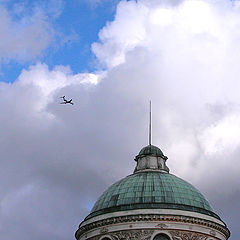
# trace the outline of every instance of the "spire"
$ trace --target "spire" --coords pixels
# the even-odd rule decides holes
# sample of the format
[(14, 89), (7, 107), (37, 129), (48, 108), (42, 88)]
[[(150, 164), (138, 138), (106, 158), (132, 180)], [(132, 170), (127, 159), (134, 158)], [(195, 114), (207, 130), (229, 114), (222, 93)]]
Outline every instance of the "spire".
[(151, 131), (152, 129), (150, 128), (152, 128), (151, 124), (152, 126), (151, 119), (151, 99), (150, 102), (150, 110), (149, 114), (150, 112), (149, 119), (149, 145), (151, 145), (151, 139), (152, 141), (151, 137), (152, 139), (151, 133), (152, 135)]
[(134, 171), (134, 173), (142, 171), (158, 171), (166, 173), (169, 173), (169, 169), (166, 165), (167, 158), (159, 148), (151, 144), (152, 136), (152, 118), (151, 99), (150, 102), (149, 121), (149, 145), (141, 149), (141, 150), (134, 160), (138, 163)]

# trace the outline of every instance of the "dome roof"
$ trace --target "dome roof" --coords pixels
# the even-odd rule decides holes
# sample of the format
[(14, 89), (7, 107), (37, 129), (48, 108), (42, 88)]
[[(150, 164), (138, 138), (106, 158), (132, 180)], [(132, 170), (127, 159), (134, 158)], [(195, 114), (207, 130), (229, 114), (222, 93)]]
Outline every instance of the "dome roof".
[[(130, 175), (117, 182), (108, 188), (100, 197), (95, 204), (91, 212), (86, 219), (106, 213), (126, 210), (143, 209), (149, 208), (160, 209), (176, 209), (197, 212), (205, 214), (219, 218), (213, 211), (209, 203), (199, 191), (195, 187), (183, 180), (171, 174), (151, 171), (141, 172)], [(159, 152), (158, 148), (154, 147), (153, 150)], [(140, 153), (145, 151), (145, 148), (140, 151)]]
[(149, 145), (145, 147), (141, 149), (141, 150), (138, 155), (137, 155), (135, 160), (137, 160), (139, 157), (149, 155), (157, 157), (165, 157), (163, 153), (160, 148), (157, 147), (153, 145)]

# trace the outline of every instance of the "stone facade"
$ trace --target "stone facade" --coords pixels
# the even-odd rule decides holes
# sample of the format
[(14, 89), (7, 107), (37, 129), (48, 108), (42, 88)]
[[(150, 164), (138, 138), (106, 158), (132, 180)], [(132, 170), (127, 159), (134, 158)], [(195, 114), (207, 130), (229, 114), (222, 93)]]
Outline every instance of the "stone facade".
[(147, 170), (157, 170), (161, 172), (169, 172), (169, 168), (166, 165), (166, 163), (167, 157), (163, 158), (163, 157), (144, 156), (143, 157), (139, 157), (139, 159), (137, 161), (137, 165), (134, 171), (134, 173), (141, 171)]
[(185, 231), (180, 231), (176, 230), (166, 231), (146, 230), (128, 230), (126, 231), (120, 231), (112, 233), (105, 234), (89, 238), (87, 239), (92, 240), (101, 240), (107, 238), (107, 239), (116, 240), (153, 240), (156, 235), (162, 233), (166, 235), (169, 239), (174, 240), (217, 240), (218, 238), (200, 233)]

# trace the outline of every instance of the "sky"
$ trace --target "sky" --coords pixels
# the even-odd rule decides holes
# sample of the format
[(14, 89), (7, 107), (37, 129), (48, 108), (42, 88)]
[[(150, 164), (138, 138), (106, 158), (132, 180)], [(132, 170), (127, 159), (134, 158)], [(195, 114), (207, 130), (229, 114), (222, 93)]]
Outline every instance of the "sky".
[[(56, 0), (14, 1), (0, 0), (0, 93), (2, 101), (0, 107), (0, 179), (1, 183), (0, 196), (0, 235), (3, 240), (21, 239), (72, 240), (79, 224), (90, 211), (95, 201), (108, 186), (133, 172), (135, 165), (134, 158), (142, 148), (148, 144), (148, 122), (149, 100), (152, 99), (152, 108), (153, 144), (159, 147), (168, 158), (167, 163), (171, 173), (193, 184), (209, 201), (215, 211), (227, 225), (231, 232), (230, 240), (237, 240), (239, 235), (240, 199), (239, 155), (240, 151), (240, 66), (240, 2), (227, 0), (150, 0), (128, 1), (106, 0), (76, 0), (72, 1)], [(60, 105), (63, 94), (68, 99), (73, 98), (74, 105)]]

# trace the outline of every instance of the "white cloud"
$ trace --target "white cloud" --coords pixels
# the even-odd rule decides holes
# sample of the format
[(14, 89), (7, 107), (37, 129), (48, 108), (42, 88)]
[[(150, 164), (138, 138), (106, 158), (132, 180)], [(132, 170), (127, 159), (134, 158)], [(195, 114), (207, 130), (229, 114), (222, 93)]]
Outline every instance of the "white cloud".
[(127, 4), (124, 2), (120, 2), (118, 6), (117, 11), (114, 22), (110, 23), (99, 32), (99, 37), (103, 44), (95, 43), (92, 46), (93, 51), (96, 55), (99, 60), (108, 67), (116, 66), (124, 62), (125, 58), (125, 53), (132, 50), (136, 46), (140, 44), (146, 37), (146, 30), (144, 25), (144, 21), (148, 14), (148, 8), (142, 4), (131, 1)]
[(240, 118), (239, 113), (234, 113), (233, 115), (229, 115), (215, 123), (215, 125), (210, 126), (205, 129), (203, 133), (201, 133), (200, 139), (204, 146), (203, 147), (204, 150), (206, 155), (219, 154), (223, 155), (224, 153), (229, 155), (237, 149), (239, 148), (240, 143), (239, 138), (240, 140)]

